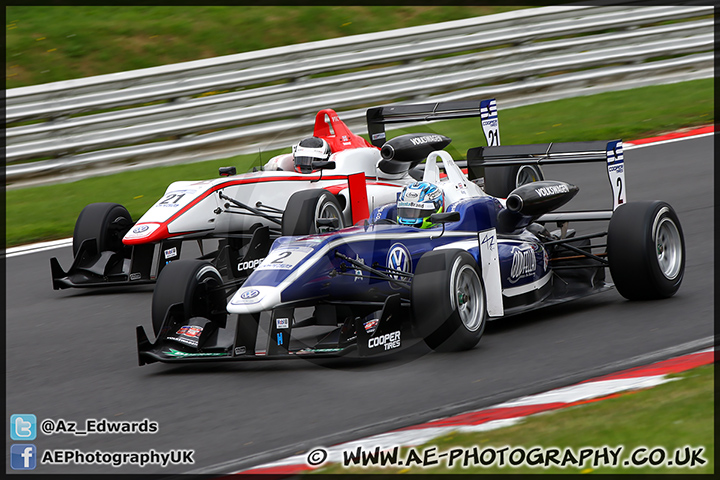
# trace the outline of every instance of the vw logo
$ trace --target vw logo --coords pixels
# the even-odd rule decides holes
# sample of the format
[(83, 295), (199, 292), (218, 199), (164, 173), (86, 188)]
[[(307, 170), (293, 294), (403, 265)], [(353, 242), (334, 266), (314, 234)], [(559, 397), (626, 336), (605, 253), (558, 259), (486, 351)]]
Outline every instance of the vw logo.
[(150, 227), (147, 225), (142, 225), (135, 227), (132, 232), (136, 234), (138, 234), (147, 231)]
[(241, 299), (246, 300), (251, 299), (256, 297), (260, 294), (259, 290), (253, 289), (252, 290), (248, 290), (242, 293), (240, 296)]
[[(412, 272), (412, 260), (409, 252), (403, 244), (397, 243), (390, 248), (386, 260), (387, 268), (401, 272), (410, 273)], [(405, 280), (408, 278), (400, 274), (390, 272), (389, 276), (397, 280)], [(400, 288), (396, 285), (392, 283), (389, 285), (393, 288)]]

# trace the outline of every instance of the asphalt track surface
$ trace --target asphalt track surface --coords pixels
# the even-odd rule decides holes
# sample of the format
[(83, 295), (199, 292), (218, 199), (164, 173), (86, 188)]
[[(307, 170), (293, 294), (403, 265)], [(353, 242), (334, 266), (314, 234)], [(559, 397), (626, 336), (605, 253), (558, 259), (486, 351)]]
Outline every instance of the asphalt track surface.
[[(194, 450), (194, 465), (162, 467), (158, 465), (115, 467), (98, 465), (39, 465), (34, 473), (177, 473), (188, 472), (227, 473), (309, 449), (365, 436), (568, 384), (632, 365), (655, 352), (713, 336), (714, 225), (713, 136), (625, 150), (628, 201), (661, 199), (669, 202), (679, 214), (686, 241), (686, 271), (680, 291), (672, 299), (650, 302), (627, 302), (614, 290), (577, 301), (490, 323), (478, 347), (463, 353), (437, 354), (420, 347), (389, 359), (369, 361), (275, 361), (190, 365), (137, 365), (135, 326), (141, 324), (149, 330), (152, 287), (52, 291), (48, 257), (57, 256), (64, 267), (71, 263), (70, 247), (6, 259), (7, 292), (6, 418), (15, 413), (32, 413), (39, 419), (75, 421), (83, 428), (87, 419), (140, 421), (146, 418), (160, 425), (156, 434), (39, 435), (34, 442), (39, 453), (52, 449), (112, 452)], [(603, 164), (545, 168), (546, 177), (578, 184), (581, 193), (569, 204), (578, 209), (609, 208), (612, 200)], [(7, 472), (11, 472), (7, 447)]]

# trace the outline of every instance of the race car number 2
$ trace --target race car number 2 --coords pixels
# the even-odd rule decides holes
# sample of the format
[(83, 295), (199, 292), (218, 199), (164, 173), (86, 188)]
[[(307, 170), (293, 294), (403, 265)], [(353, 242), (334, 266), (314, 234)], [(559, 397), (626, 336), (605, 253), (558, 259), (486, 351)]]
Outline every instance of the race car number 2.
[(310, 248), (298, 248), (296, 249), (279, 249), (271, 252), (257, 268), (257, 270), (270, 269), (274, 270), (278, 269), (283, 270), (287, 270), (292, 269), (313, 250)]

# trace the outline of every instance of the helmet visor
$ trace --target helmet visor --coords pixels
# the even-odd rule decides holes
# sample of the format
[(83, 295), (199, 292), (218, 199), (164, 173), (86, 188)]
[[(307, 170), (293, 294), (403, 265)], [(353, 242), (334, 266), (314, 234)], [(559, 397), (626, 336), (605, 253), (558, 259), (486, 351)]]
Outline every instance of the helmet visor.
[(304, 147), (298, 146), (295, 151), (294, 156), (294, 161), (296, 169), (303, 173), (312, 173), (312, 165), (314, 161), (326, 160), (328, 156), (323, 148)]
[(430, 203), (421, 203), (401, 201), (397, 206), (397, 217), (411, 220), (425, 218), (436, 212), (435, 204)]

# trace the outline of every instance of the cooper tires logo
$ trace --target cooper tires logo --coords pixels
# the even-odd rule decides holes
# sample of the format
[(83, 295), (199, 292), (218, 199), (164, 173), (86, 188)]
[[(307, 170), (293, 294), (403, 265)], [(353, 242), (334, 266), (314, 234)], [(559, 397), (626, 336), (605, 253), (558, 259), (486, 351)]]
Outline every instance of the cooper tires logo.
[(265, 259), (263, 258), (259, 259), (251, 260), (248, 261), (240, 262), (238, 264), (237, 270), (240, 271), (254, 269)]

